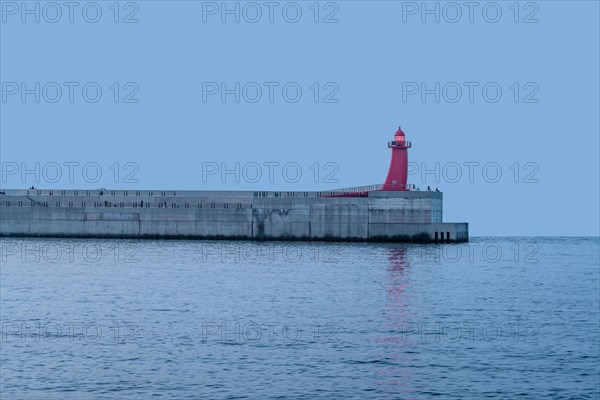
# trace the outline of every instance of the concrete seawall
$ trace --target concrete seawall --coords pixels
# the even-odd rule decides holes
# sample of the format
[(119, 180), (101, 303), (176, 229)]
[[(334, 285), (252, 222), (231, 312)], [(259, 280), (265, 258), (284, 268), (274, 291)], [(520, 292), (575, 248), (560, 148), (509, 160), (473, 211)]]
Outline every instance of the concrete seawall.
[(417, 242), (459, 242), (468, 240), (468, 223), (442, 223), (442, 192), (393, 192), (371, 191), (363, 197), (324, 197), (321, 192), (179, 191), (15, 190), (4, 190), (5, 194), (0, 196), (0, 236), (127, 238), (202, 239), (285, 240), (376, 241)]

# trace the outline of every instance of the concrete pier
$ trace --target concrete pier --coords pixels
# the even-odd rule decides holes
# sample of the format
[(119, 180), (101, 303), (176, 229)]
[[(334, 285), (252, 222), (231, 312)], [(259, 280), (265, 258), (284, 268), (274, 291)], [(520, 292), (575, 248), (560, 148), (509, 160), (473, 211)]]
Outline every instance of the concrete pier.
[(442, 193), (426, 191), (389, 191), (369, 190), (361, 193), (361, 197), (344, 197), (344, 192), (296, 192), (206, 191), (123, 190), (5, 190), (0, 196), (0, 236), (120, 238), (207, 239), (369, 241), (418, 242), (468, 242), (468, 223), (442, 223)]

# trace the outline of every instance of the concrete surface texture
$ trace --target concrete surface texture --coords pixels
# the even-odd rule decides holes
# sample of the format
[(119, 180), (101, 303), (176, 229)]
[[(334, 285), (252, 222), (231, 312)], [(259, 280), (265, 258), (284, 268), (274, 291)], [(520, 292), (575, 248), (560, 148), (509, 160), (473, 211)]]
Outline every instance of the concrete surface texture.
[(142, 191), (82, 190), (35, 190), (4, 190), (0, 197), (0, 236), (134, 238), (280, 240), (383, 241), (412, 242), (455, 242), (468, 241), (468, 223), (442, 223), (442, 193), (426, 191), (402, 191), (394, 192), (370, 191), (361, 197), (328, 197), (331, 192), (263, 192), (241, 191), (177, 191), (147, 190)]

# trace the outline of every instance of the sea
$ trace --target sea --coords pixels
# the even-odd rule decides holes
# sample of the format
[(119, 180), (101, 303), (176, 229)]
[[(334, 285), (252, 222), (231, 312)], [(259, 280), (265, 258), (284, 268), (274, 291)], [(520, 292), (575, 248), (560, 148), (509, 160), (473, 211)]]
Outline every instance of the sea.
[(476, 237), (463, 244), (431, 244), (145, 240), (0, 238), (0, 399), (533, 399), (600, 399), (600, 245), (598, 237)]

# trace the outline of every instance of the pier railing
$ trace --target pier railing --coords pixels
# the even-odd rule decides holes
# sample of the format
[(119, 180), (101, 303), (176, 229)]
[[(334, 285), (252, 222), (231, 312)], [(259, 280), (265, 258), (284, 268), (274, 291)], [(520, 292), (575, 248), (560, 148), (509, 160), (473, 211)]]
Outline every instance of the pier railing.
[(380, 190), (384, 186), (381, 184), (369, 185), (321, 191), (229, 191), (209, 190), (205, 191), (145, 190), (115, 190), (97, 189), (93, 190), (41, 189), (7, 189), (3, 191), (0, 190), (0, 201), (6, 200), (11, 196), (42, 196), (93, 197), (97, 196), (112, 197), (209, 197), (222, 195), (240, 197), (327, 197), (332, 195), (356, 192), (364, 192)]
[(360, 193), (365, 194), (371, 191), (381, 190), (384, 184), (375, 184), (373, 185), (359, 186), (355, 187), (343, 188), (326, 191), (309, 191), (305, 192), (301, 191), (264, 191), (254, 192), (254, 197), (274, 197), (295, 198), (318, 197), (344, 197), (344, 195), (348, 195)]
[(90, 190), (86, 189), (82, 190), (64, 189), (7, 189), (3, 191), (0, 190), (0, 195), (19, 195), (23, 196), (27, 195), (38, 196), (177, 196), (177, 193), (186, 194), (194, 191), (155, 190), (118, 190), (96, 189)]
[(354, 187), (338, 189), (330, 191), (321, 191), (319, 197), (338, 197), (351, 196), (366, 197), (369, 191), (377, 191), (383, 189), (383, 184), (373, 184), (375, 185), (370, 185)]

